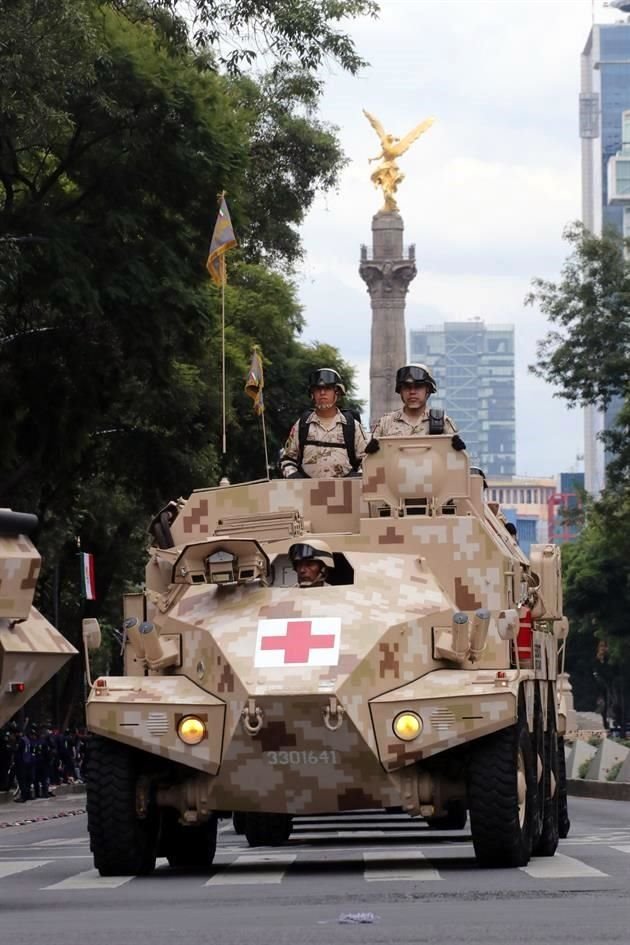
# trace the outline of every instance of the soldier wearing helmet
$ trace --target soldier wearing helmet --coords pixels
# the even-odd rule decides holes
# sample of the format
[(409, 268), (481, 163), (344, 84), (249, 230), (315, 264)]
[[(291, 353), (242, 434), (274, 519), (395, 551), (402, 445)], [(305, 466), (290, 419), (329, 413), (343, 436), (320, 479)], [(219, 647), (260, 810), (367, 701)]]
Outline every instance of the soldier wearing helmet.
[(400, 394), (403, 405), (401, 409), (386, 415), (379, 420), (374, 429), (373, 436), (368, 452), (374, 452), (378, 447), (378, 438), (385, 436), (424, 436), (436, 432), (453, 434), (453, 445), (455, 449), (464, 449), (465, 445), (459, 436), (452, 420), (441, 411), (430, 411), (428, 404), (431, 394), (437, 392), (437, 384), (425, 364), (409, 364), (400, 368), (396, 374), (396, 392)]
[(304, 412), (292, 427), (281, 455), (280, 466), (284, 478), (338, 478), (358, 474), (367, 439), (360, 423), (349, 410), (341, 410), (338, 406), (339, 397), (345, 395), (345, 388), (337, 371), (331, 368), (318, 368), (309, 375), (309, 391), (314, 407)]
[(334, 568), (334, 558), (329, 546), (325, 541), (308, 537), (308, 540), (295, 543), (289, 548), (289, 557), (297, 574), (299, 587), (318, 587), (329, 586), (326, 581), (328, 571)]

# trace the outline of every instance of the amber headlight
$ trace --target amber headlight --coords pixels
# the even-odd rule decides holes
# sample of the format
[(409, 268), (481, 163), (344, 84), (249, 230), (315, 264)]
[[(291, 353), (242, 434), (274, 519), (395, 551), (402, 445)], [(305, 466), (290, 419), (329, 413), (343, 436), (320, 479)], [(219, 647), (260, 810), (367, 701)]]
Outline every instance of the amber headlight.
[(398, 714), (394, 720), (393, 725), (394, 734), (400, 739), (406, 741), (411, 741), (421, 734), (423, 728), (423, 724), (421, 718), (416, 713), (407, 711)]
[(177, 726), (177, 733), (179, 737), (185, 744), (192, 745), (197, 745), (203, 740), (206, 734), (206, 726), (199, 718), (192, 716), (187, 716), (180, 720)]

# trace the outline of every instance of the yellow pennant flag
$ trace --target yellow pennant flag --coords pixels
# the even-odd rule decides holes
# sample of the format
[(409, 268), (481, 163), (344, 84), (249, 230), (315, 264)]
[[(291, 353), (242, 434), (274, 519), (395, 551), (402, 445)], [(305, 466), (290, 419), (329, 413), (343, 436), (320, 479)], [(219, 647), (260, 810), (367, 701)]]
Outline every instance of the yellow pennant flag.
[(226, 270), (224, 254), (237, 244), (228, 208), (224, 197), (222, 195), (220, 203), (219, 210), (212, 237), (206, 267), (215, 285), (222, 286), (226, 284)]
[(264, 411), (264, 404), (263, 395), (264, 381), (263, 364), (259, 348), (255, 346), (252, 352), (252, 358), (248, 374), (244, 388), (245, 392), (253, 401), (253, 407), (256, 414), (261, 415)]

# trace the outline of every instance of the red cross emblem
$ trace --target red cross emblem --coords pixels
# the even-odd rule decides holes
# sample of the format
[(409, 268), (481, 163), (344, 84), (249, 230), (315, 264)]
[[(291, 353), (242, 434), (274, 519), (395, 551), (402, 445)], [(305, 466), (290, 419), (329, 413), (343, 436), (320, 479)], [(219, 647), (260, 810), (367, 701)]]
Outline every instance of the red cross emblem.
[(255, 659), (255, 665), (261, 667), (274, 667), (290, 665), (325, 666), (338, 664), (339, 653), (340, 618), (314, 618), (310, 619), (287, 620), (279, 619), (259, 620)]

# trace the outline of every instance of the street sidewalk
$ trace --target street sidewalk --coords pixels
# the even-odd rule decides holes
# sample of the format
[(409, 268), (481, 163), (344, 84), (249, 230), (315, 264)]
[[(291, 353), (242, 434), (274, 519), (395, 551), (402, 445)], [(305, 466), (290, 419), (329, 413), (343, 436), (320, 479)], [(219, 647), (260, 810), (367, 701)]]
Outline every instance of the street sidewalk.
[(0, 793), (0, 829), (19, 826), (29, 823), (41, 822), (64, 817), (69, 817), (85, 813), (85, 807), (86, 797), (84, 784), (73, 784), (71, 785), (60, 785), (55, 788), (55, 797), (43, 799), (36, 799), (23, 803), (14, 803), (12, 794), (4, 792)]

